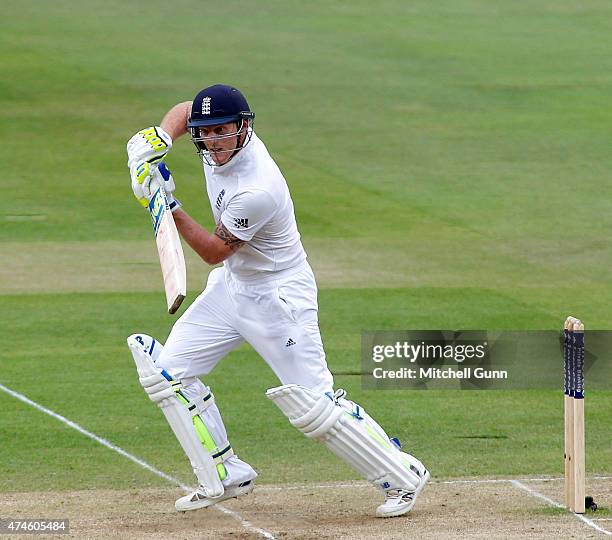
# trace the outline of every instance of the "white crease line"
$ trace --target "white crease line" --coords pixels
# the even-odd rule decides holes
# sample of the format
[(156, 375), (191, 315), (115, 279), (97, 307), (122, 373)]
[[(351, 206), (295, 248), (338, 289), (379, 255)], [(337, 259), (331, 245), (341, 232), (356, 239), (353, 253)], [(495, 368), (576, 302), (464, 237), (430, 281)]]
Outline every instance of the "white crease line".
[[(565, 507), (543, 494), (517, 480), (511, 480), (511, 484), (520, 489), (526, 492), (532, 496), (540, 499), (546, 502), (550, 505), (565, 510)], [(585, 517), (581, 514), (569, 513), (575, 516), (575, 517), (594, 529), (608, 536), (612, 536), (612, 532), (609, 531), (599, 526), (590, 519)]]
[(229, 509), (219, 504), (217, 504), (210, 507), (220, 511), (232, 517), (237, 520), (242, 524), (244, 528), (252, 532), (256, 533), (265, 538), (269, 540), (276, 540), (276, 538), (268, 531), (264, 529), (257, 527), (252, 524), (247, 520), (239, 513), (235, 511)]
[[(79, 432), (87, 437), (112, 450), (142, 467), (147, 470), (169, 482), (176, 485), (186, 492), (193, 490), (176, 478), (167, 474), (105, 439), (85, 429), (76, 423), (53, 411), (31, 400), (24, 395), (12, 390), (4, 385), (0, 384), (0, 389), (15, 398), (54, 418)], [(211, 507), (239, 521), (244, 528), (250, 531), (258, 534), (269, 540), (275, 540), (275, 538), (270, 532), (253, 525), (240, 514), (221, 505), (218, 504)]]
[(176, 485), (189, 492), (191, 490), (179, 480), (159, 470), (142, 460), (110, 442), (86, 430), (74, 422), (53, 411), (42, 406), (23, 395), (8, 388), (0, 383), (0, 389), (19, 400), (60, 421), (91, 439), (108, 448), (116, 452), (167, 481)]

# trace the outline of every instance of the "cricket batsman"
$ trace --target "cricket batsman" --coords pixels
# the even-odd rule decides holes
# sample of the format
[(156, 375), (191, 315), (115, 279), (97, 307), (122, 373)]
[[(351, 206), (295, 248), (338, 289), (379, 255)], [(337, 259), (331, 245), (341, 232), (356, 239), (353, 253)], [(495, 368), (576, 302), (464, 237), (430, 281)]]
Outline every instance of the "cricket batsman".
[[(418, 459), (402, 451), (398, 440), (390, 437), (359, 405), (347, 399), (344, 390), (334, 390), (318, 326), (317, 285), (299, 236), (292, 199), (284, 176), (253, 129), (255, 116), (242, 93), (231, 86), (219, 84), (202, 89), (192, 101), (177, 104), (166, 114), (159, 127), (150, 127), (135, 134), (126, 145), (134, 196), (145, 205), (160, 185), (164, 186), (177, 229), (189, 246), (209, 265), (222, 264), (210, 272), (206, 288), (175, 323), (164, 346), (146, 334), (135, 334), (127, 338), (143, 387), (151, 400), (159, 405), (191, 463), (199, 485), (192, 493), (177, 500), (175, 506), (180, 511), (199, 509), (252, 492), (257, 474), (251, 465), (240, 459), (233, 449), (211, 390), (202, 381), (225, 355), (247, 341), (273, 370), (282, 385), (266, 392), (295, 428), (326, 446), (382, 492), (384, 499), (375, 512), (380, 517), (400, 516), (410, 511), (429, 478), (429, 472)], [(175, 183), (163, 160), (177, 138), (189, 133), (202, 163), (207, 194), (216, 225), (214, 232), (208, 232), (188, 214), (174, 196)]]

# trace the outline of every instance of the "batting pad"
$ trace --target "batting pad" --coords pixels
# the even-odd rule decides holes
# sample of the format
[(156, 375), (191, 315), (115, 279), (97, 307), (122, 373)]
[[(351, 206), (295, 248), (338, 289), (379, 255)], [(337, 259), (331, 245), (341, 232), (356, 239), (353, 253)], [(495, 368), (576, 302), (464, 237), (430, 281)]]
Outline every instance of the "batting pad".
[(288, 418), (291, 424), (307, 436), (323, 443), (336, 455), (352, 467), (365, 478), (383, 490), (402, 488), (413, 492), (420, 483), (420, 478), (406, 457), (389, 438), (381, 427), (355, 403), (343, 398), (344, 391), (322, 394), (297, 385), (291, 384), (269, 389), (265, 395), (272, 400)]
[(205, 487), (208, 496), (212, 498), (219, 497), (224, 494), (224, 488), (219, 477), (212, 456), (204, 449), (193, 425), (191, 415), (185, 406), (180, 403), (171, 384), (154, 364), (151, 357), (148, 353), (140, 335), (135, 334), (126, 339), (133, 356), (139, 376), (140, 382), (150, 399), (159, 406), (191, 463), (195, 474), (200, 484)]

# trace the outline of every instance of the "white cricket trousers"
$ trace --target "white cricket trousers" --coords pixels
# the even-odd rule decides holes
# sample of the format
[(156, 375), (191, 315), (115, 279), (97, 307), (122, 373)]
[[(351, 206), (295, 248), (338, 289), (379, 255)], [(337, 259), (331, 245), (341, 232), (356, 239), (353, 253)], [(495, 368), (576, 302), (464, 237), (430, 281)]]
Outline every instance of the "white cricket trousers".
[(296, 272), (282, 278), (253, 283), (236, 280), (223, 266), (210, 272), (206, 288), (174, 325), (157, 363), (175, 379), (183, 380), (208, 374), (225, 355), (246, 341), (251, 345), (273, 370), (282, 384), (297, 384), (321, 392), (333, 391), (333, 378), (327, 366), (318, 323), (317, 286), (310, 266), (305, 262)]
[[(175, 324), (156, 362), (162, 368), (174, 379), (183, 381), (183, 394), (193, 401), (208, 393), (208, 389), (198, 377), (207, 375), (227, 353), (246, 342), (250, 343), (271, 368), (283, 384), (298, 384), (320, 392), (332, 392), (334, 379), (327, 366), (318, 324), (317, 286), (310, 265), (305, 263), (295, 272), (266, 282), (251, 283), (237, 280), (223, 267), (215, 269), (210, 273), (206, 288)], [(223, 485), (235, 485), (255, 478), (257, 474), (249, 464), (232, 454), (224, 464), (228, 474)], [(200, 415), (219, 448), (228, 440), (225, 427), (216, 403), (212, 403)]]

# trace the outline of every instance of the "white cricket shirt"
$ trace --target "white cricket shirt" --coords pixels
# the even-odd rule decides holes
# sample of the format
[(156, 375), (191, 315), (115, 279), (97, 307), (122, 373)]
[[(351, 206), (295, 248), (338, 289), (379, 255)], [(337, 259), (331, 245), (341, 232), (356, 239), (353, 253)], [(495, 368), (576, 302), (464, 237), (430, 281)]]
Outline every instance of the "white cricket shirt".
[(234, 254), (224, 261), (225, 268), (238, 280), (253, 281), (269, 279), (301, 267), (306, 258), (296, 223), (293, 204), (286, 181), (261, 140), (253, 133), (251, 141), (225, 165), (212, 167), (203, 162), (208, 196), (216, 223), (221, 221), (234, 236), (247, 242)]

